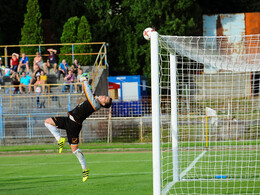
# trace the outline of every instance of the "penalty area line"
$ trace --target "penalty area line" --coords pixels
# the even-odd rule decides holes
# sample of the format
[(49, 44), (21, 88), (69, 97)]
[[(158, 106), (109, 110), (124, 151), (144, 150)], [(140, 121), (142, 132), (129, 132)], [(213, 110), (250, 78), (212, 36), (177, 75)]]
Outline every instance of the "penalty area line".
[[(192, 169), (199, 160), (201, 158), (202, 158), (207, 151), (203, 151), (199, 156), (195, 158), (193, 162), (180, 174), (180, 180)], [(172, 187), (177, 181), (173, 181), (169, 183), (163, 188), (162, 193), (163, 194), (167, 194)]]

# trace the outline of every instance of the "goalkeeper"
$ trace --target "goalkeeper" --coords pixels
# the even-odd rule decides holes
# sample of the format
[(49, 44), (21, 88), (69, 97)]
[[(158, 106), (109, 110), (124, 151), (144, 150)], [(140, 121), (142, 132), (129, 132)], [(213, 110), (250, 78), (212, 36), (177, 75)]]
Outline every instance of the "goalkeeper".
[[(83, 183), (88, 179), (89, 169), (87, 168), (85, 158), (82, 152), (78, 147), (79, 139), (79, 134), (82, 128), (82, 124), (84, 120), (88, 117), (94, 112), (98, 110), (102, 107), (109, 108), (112, 103), (112, 98), (105, 96), (95, 96), (92, 92), (90, 88), (86, 76), (83, 82), (83, 89), (87, 98), (87, 100), (77, 105), (73, 110), (69, 111), (67, 117), (55, 117), (49, 118), (45, 120), (45, 125), (54, 136), (58, 142), (59, 148), (59, 153), (61, 153), (65, 142), (65, 138), (62, 138), (57, 128), (64, 129), (66, 130), (68, 141), (70, 145), (72, 151), (78, 159), (82, 167), (83, 171)], [(84, 79), (84, 74), (82, 76)]]

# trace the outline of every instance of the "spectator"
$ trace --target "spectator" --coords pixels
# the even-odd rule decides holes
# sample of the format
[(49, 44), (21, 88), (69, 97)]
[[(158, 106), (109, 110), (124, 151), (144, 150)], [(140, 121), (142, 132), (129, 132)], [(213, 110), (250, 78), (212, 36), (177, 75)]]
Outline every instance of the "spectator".
[(41, 70), (40, 80), (42, 85), (43, 93), (44, 95), (45, 91), (45, 84), (47, 84), (47, 76), (43, 70)]
[(28, 75), (29, 73), (29, 58), (24, 54), (26, 53), (22, 53), (22, 57), (20, 59), (17, 71), (18, 73), (22, 67), (22, 71), (24, 71), (25, 67)]
[(41, 80), (41, 74), (40, 76), (37, 72), (36, 81), (34, 84), (34, 93), (37, 93), (35, 92), (40, 93), (41, 91), (42, 90), (37, 91), (36, 92), (36, 88), (37, 88), (41, 89), (39, 85), (41, 85), (42, 85), (42, 89), (43, 93), (45, 92), (45, 85), (44, 85), (41, 84), (45, 84), (44, 81)]
[(73, 83), (75, 79), (75, 77), (71, 70), (69, 70), (68, 74), (65, 76), (64, 81), (65, 79), (65, 84), (66, 84), (68, 85), (63, 85), (62, 93), (63, 92), (65, 92), (66, 86), (69, 86), (70, 84), (70, 91), (72, 94), (73, 90)]
[(47, 72), (47, 68), (51, 68), (54, 67), (54, 71), (55, 73), (57, 72), (57, 68), (58, 58), (56, 54), (57, 54), (57, 50), (52, 49), (48, 49), (46, 50), (50, 53), (47, 59), (47, 61), (48, 62), (44, 63), (44, 70), (46, 74)]
[(83, 74), (83, 70), (80, 68), (79, 67), (78, 72), (77, 79), (75, 85), (74, 83), (75, 87), (74, 93), (75, 93), (79, 92), (77, 91), (79, 86), (80, 90), (79, 88), (80, 92), (82, 89), (81, 75)]
[(29, 88), (29, 94), (31, 91), (31, 85), (32, 85), (37, 81), (37, 77), (41, 75), (42, 68), (41, 70), (38, 64), (35, 64), (34, 67), (34, 72), (30, 81)]
[(13, 73), (10, 77), (12, 80), (11, 84), (16, 86), (14, 86), (13, 94), (20, 92), (19, 91), (20, 78), (18, 73), (17, 72), (13, 72)]
[(31, 78), (30, 76), (26, 75), (26, 74), (23, 70), (22, 75), (20, 79), (20, 83), (19, 88), (20, 93), (23, 93), (23, 89), (25, 86), (29, 86)]
[(10, 61), (10, 69), (15, 72), (17, 72), (18, 67), (19, 63), (19, 54), (15, 53), (14, 54), (13, 52), (12, 57)]
[(58, 71), (58, 81), (60, 79), (60, 75), (63, 74), (63, 77), (66, 77), (64, 76), (68, 74), (68, 65), (65, 59), (63, 59), (59, 66)]
[(79, 64), (77, 59), (75, 59), (74, 62), (71, 67), (72, 72), (75, 76), (76, 78), (77, 76), (79, 67), (80, 69), (81, 67), (80, 62)]
[(36, 55), (34, 59), (33, 65), (38, 64), (41, 69), (45, 68), (44, 67), (43, 62), (43, 60), (39, 52), (36, 52)]

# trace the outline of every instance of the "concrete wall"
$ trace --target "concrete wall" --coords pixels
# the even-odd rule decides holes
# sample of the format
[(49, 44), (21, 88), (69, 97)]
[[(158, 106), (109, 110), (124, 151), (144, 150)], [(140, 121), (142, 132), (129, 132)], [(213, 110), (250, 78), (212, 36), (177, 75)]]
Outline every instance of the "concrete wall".
[(239, 97), (250, 96), (251, 94), (251, 73), (218, 73), (216, 74), (211, 74), (193, 75), (194, 79), (194, 80), (193, 86), (191, 90), (191, 94), (192, 96), (193, 94), (196, 99), (209, 98), (220, 98), (235, 97)]

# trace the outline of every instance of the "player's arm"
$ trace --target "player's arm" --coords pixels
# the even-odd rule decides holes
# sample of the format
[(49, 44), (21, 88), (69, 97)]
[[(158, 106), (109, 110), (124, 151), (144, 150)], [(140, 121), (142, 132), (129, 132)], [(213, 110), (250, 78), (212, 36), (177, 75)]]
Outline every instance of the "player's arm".
[(83, 82), (83, 86), (84, 92), (86, 96), (86, 97), (91, 104), (94, 110), (96, 110), (100, 109), (101, 106), (97, 100), (94, 94), (93, 94), (91, 89), (90, 88), (87, 80), (86, 80), (84, 81)]

